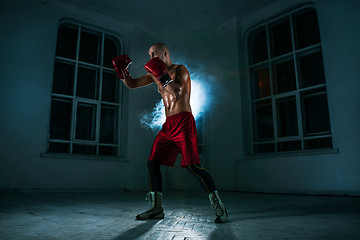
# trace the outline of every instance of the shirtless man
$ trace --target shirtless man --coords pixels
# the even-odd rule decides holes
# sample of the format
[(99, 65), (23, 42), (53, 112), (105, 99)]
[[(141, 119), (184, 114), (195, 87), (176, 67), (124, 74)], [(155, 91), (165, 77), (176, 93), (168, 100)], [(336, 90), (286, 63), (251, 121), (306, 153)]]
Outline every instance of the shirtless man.
[(160, 168), (161, 165), (172, 167), (178, 155), (181, 154), (182, 158), (181, 166), (188, 169), (191, 173), (199, 179), (202, 186), (209, 195), (210, 204), (215, 210), (216, 216), (215, 223), (221, 223), (227, 221), (228, 217), (227, 211), (222, 202), (217, 191), (212, 177), (207, 170), (201, 167), (199, 157), (197, 146), (197, 134), (195, 121), (191, 111), (190, 101), (191, 83), (190, 75), (187, 69), (184, 65), (177, 65), (173, 64), (170, 58), (170, 51), (166, 44), (162, 43), (155, 43), (149, 49), (149, 55), (151, 59), (144, 67), (148, 72), (146, 75), (135, 78), (131, 77), (128, 71), (128, 67), (132, 62), (127, 55), (122, 55), (115, 58), (112, 62), (115, 69), (119, 77), (129, 89), (147, 86), (154, 82), (158, 86), (158, 90), (162, 97), (165, 108), (166, 121), (157, 135), (154, 141), (150, 156), (147, 163), (149, 174), (149, 178), (150, 192), (147, 194), (150, 199), (151, 205), (150, 209), (136, 216), (137, 220), (156, 219), (164, 219), (164, 212), (162, 206), (162, 178)]

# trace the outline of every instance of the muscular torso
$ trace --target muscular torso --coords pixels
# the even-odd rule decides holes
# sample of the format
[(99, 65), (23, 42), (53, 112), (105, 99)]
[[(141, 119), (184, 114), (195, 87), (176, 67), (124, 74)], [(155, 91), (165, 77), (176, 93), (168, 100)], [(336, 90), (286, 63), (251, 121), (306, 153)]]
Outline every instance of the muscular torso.
[(172, 82), (164, 88), (158, 81), (153, 81), (158, 85), (158, 90), (162, 97), (164, 103), (166, 116), (168, 117), (182, 112), (191, 112), (190, 99), (191, 86), (191, 82), (190, 77), (186, 68), (182, 65), (175, 65), (171, 68), (167, 70), (169, 74), (174, 81), (179, 87), (179, 94), (176, 98), (168, 92), (167, 88), (171, 87)]

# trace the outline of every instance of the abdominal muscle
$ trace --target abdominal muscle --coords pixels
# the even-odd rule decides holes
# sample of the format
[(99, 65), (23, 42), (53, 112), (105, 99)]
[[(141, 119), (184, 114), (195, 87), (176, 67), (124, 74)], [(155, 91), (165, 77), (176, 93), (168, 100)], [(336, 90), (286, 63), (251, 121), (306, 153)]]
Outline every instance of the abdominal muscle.
[[(165, 113), (167, 118), (168, 117), (184, 112), (191, 112), (190, 100), (191, 82), (190, 78), (188, 78), (186, 83), (184, 83), (181, 87), (180, 85), (181, 89), (180, 95), (176, 98), (167, 91), (159, 82), (154, 80), (154, 81), (158, 86), (158, 92), (161, 94), (165, 108)], [(173, 69), (169, 71), (169, 74), (173, 80), (176, 78), (176, 70), (179, 65), (175, 65)]]
[(182, 112), (191, 112), (190, 99), (190, 95), (188, 92), (184, 92), (180, 94), (177, 99), (170, 94), (164, 89), (162, 89), (161, 93), (163, 100), (165, 108), (165, 113), (167, 118), (168, 117), (178, 114)]

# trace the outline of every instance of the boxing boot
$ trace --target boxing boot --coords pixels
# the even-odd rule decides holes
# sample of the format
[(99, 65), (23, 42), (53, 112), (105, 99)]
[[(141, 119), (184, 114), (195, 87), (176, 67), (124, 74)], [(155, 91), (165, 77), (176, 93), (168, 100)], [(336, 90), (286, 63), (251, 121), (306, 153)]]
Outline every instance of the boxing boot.
[(213, 191), (215, 192), (209, 194), (209, 198), (212, 208), (216, 209), (215, 210), (216, 216), (217, 216), (214, 222), (217, 223), (222, 223), (226, 222), (228, 218), (228, 214), (226, 209), (220, 198), (217, 190)]
[(164, 218), (164, 214), (162, 206), (162, 193), (158, 192), (149, 192), (147, 195), (146, 200), (149, 200), (151, 207), (150, 209), (142, 213), (137, 215), (136, 218), (138, 220), (157, 219), (162, 219)]

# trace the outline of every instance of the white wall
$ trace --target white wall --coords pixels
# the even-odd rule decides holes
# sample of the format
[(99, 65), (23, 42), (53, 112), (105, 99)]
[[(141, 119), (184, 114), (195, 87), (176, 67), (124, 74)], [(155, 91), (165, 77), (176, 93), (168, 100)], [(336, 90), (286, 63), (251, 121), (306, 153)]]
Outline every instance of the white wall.
[[(287, 155), (278, 157), (258, 158), (252, 158), (244, 156), (237, 161), (237, 182), (239, 190), (249, 191), (294, 193), (337, 194), (360, 195), (360, 189), (360, 137), (360, 105), (358, 99), (360, 88), (360, 75), (358, 69), (360, 65), (359, 55), (360, 51), (359, 43), (360, 37), (359, 27), (360, 17), (360, 5), (358, 1), (326, 1), (320, 0), (315, 2), (315, 7), (318, 12), (324, 62), (325, 77), (326, 77), (331, 126), (334, 148), (338, 150), (339, 154), (329, 153), (306, 155)], [(255, 25), (283, 11), (291, 8), (302, 1), (274, 1), (269, 4), (245, 15), (239, 17), (239, 38), (243, 40), (245, 31)], [(242, 78), (242, 88), (247, 88), (246, 79)], [(246, 135), (248, 126), (245, 122), (243, 129)], [(241, 71), (246, 71), (243, 63), (240, 67)], [(245, 97), (242, 105), (246, 108)], [(242, 112), (244, 116), (248, 112)], [(244, 47), (241, 51), (245, 53)]]
[[(129, 70), (134, 77), (145, 73), (143, 66), (148, 60), (147, 51), (150, 43), (164, 41), (169, 45), (174, 63), (185, 64), (192, 70), (191, 74), (201, 73), (204, 78), (208, 78), (217, 89), (211, 94), (214, 99), (205, 124), (205, 153), (201, 157), (204, 164), (211, 172), (219, 189), (229, 190), (293, 193), (347, 194), (356, 195), (360, 194), (360, 178), (359, 145), (360, 141), (359, 116), (359, 102), (356, 98), (359, 94), (359, 24), (359, 4), (355, 1), (316, 0), (315, 5), (318, 11), (322, 43), (334, 148), (339, 150), (339, 154), (329, 153), (314, 155), (286, 155), (281, 157), (259, 158), (246, 157), (249, 150), (249, 141), (246, 68), (244, 64), (246, 55), (244, 40), (245, 31), (256, 24), (294, 6), (302, 1), (276, 0), (238, 16), (230, 16), (221, 23), (208, 30), (154, 31), (145, 25), (139, 26), (125, 20), (87, 9), (83, 9), (67, 1), (51, 1), (47, 4), (39, 1), (16, 1), (4, 0), (0, 6), (0, 64), (0, 110), (0, 188), (11, 189), (115, 189), (128, 188), (138, 190), (147, 189), (147, 175), (146, 162), (155, 134), (139, 124), (141, 113), (152, 108), (160, 96), (154, 86), (125, 92), (124, 151), (120, 161), (41, 157), (46, 150), (57, 27), (60, 19), (69, 17), (117, 32), (124, 40), (126, 51), (134, 61)], [(183, 169), (163, 169), (165, 179), (168, 183), (167, 189), (180, 188), (187, 182), (186, 188), (193, 188), (195, 180)], [(180, 176), (183, 170), (185, 176), (177, 180), (173, 175)]]
[[(67, 17), (93, 24), (119, 33), (124, 40), (127, 51), (132, 52), (134, 60), (143, 60), (136, 51), (139, 47), (133, 48), (135, 46), (147, 46), (152, 42), (147, 34), (139, 31), (132, 31), (126, 23), (94, 12), (79, 9), (66, 3), (60, 7), (46, 4), (37, 4), (30, 1), (1, 1), (0, 28), (1, 35), (0, 54), (0, 107), (1, 111), (0, 126), (0, 188), (5, 189), (109, 189), (132, 188), (132, 158), (137, 157), (133, 147), (124, 152), (124, 158), (115, 161), (104, 158), (98, 159), (87, 158), (83, 159), (69, 158), (56, 158), (40, 155), (46, 152), (51, 98), (52, 79), (55, 56), (58, 23), (60, 19)], [(131, 133), (133, 129), (139, 126), (134, 126), (137, 104), (142, 104), (135, 100), (142, 90), (132, 93), (127, 93), (129, 105), (125, 104), (128, 111), (124, 122), (130, 126), (125, 126), (125, 130)], [(130, 140), (129, 146), (137, 138), (127, 134), (123, 135)], [(135, 68), (134, 72), (141, 71)]]

